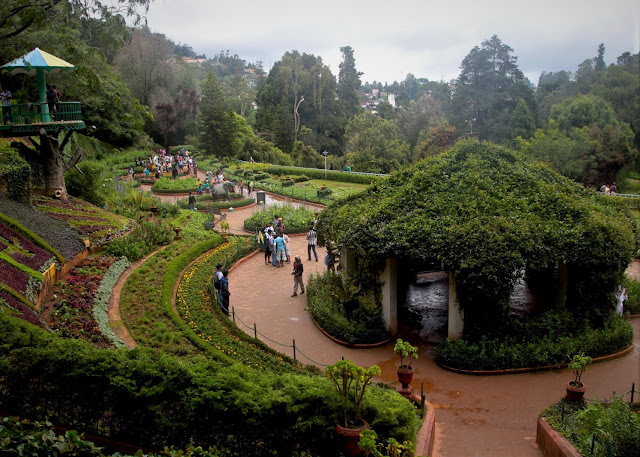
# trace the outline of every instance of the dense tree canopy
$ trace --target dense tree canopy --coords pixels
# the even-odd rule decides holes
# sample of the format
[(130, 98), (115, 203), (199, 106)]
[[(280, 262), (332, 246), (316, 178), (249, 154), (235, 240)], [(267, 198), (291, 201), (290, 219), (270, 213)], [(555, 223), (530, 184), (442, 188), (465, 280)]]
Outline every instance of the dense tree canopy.
[(333, 244), (351, 248), (359, 255), (371, 259), (390, 257), (415, 259), (440, 265), (454, 274), (466, 323), (499, 322), (507, 317), (509, 296), (517, 279), (527, 271), (553, 271), (561, 262), (569, 268), (569, 281), (566, 306), (572, 310), (581, 310), (596, 323), (613, 310), (611, 296), (617, 281), (621, 278), (635, 251), (634, 223), (631, 218), (620, 217), (621, 209), (605, 198), (559, 175), (540, 164), (526, 160), (517, 153), (495, 145), (468, 140), (457, 144), (447, 152), (421, 162), (371, 186), (368, 191), (331, 205), (322, 213), (318, 226), (319, 237)]

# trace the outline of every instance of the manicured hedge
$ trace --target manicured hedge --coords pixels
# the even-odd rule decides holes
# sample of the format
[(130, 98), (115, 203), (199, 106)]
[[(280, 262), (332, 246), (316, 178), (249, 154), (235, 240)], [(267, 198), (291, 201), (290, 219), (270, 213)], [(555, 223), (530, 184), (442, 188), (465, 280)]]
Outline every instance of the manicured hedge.
[[(338, 454), (338, 440), (333, 430), (336, 422), (342, 415), (340, 400), (329, 380), (319, 376), (262, 373), (233, 362), (197, 357), (190, 361), (182, 360), (148, 349), (122, 350), (98, 350), (80, 341), (63, 339), (0, 313), (0, 388), (3, 393), (0, 406), (17, 414), (36, 418), (48, 417), (52, 422), (91, 433), (99, 433), (113, 439), (153, 446), (199, 444), (212, 445), (237, 455), (266, 456), (276, 455), (297, 456), (334, 456)], [(418, 421), (412, 405), (392, 390), (374, 387), (368, 390), (363, 403), (362, 414), (382, 437), (392, 436), (399, 440), (414, 440)]]
[(303, 208), (294, 208), (293, 206), (285, 204), (286, 205), (272, 205), (262, 211), (256, 212), (243, 222), (245, 230), (254, 232), (263, 228), (269, 222), (273, 222), (275, 215), (282, 217), (285, 225), (286, 233), (290, 234), (295, 233), (306, 233), (311, 225), (313, 221), (314, 212)]
[[(237, 208), (250, 205), (256, 202), (254, 198), (247, 198), (228, 201), (216, 201), (212, 200), (210, 195), (203, 195), (201, 196), (196, 196), (196, 208), (199, 210), (214, 208), (226, 209), (231, 208)], [(188, 208), (188, 198), (178, 200), (177, 204), (181, 208), (185, 209)]]
[(633, 329), (630, 323), (625, 319), (615, 316), (608, 320), (603, 328), (596, 330), (586, 327), (576, 330), (574, 334), (566, 334), (560, 327), (552, 331), (550, 326), (546, 332), (539, 329), (533, 324), (529, 335), (525, 330), (499, 338), (486, 338), (473, 342), (463, 340), (453, 341), (446, 341), (440, 344), (436, 352), (436, 361), (444, 366), (468, 370), (495, 370), (530, 367), (537, 367), (568, 363), (568, 356), (583, 353), (594, 358), (614, 353), (627, 348), (633, 343)]
[[(304, 175), (310, 179), (325, 179), (325, 169), (320, 169), (304, 168), (281, 166), (267, 165), (269, 166), (257, 166), (255, 173), (262, 172), (274, 175)], [(369, 184), (376, 182), (384, 178), (383, 176), (359, 174), (347, 172), (335, 171), (326, 171), (326, 179), (333, 181)], [(248, 166), (243, 164), (243, 168)]]

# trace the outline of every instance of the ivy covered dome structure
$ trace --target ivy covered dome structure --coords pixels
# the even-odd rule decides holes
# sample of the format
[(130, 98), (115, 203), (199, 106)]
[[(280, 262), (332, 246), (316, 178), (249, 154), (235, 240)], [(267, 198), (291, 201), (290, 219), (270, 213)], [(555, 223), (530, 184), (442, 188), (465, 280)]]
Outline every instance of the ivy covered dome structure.
[(603, 196), (555, 173), (543, 164), (530, 161), (513, 151), (490, 143), (464, 140), (442, 155), (432, 157), (371, 186), (367, 191), (332, 204), (322, 213), (318, 225), (319, 238), (354, 257), (367, 259), (367, 265), (382, 272), (385, 259), (410, 260), (437, 265), (450, 274), (459, 308), (464, 316), (464, 334), (479, 335), (485, 326), (498, 326), (509, 315), (509, 297), (518, 279), (523, 277), (547, 291), (549, 306), (563, 307), (588, 319), (592, 325), (598, 326), (615, 309), (613, 294), (636, 250), (635, 224), (625, 207), (614, 198)]

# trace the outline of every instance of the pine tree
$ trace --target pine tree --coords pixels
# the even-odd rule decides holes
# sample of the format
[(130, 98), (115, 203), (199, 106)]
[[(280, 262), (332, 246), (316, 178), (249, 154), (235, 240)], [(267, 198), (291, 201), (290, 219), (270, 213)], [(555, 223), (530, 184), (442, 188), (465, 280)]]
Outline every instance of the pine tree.
[(346, 112), (350, 114), (355, 114), (359, 109), (360, 105), (357, 91), (361, 88), (361, 84), (360, 76), (363, 74), (356, 70), (354, 52), (350, 46), (340, 47), (343, 56), (343, 60), (339, 67), (339, 81), (338, 94)]
[(234, 126), (231, 116), (229, 116), (229, 110), (225, 103), (221, 86), (216, 75), (212, 70), (209, 74), (205, 83), (198, 119), (198, 141), (200, 146), (209, 154), (214, 154), (220, 157), (232, 155), (232, 143)]

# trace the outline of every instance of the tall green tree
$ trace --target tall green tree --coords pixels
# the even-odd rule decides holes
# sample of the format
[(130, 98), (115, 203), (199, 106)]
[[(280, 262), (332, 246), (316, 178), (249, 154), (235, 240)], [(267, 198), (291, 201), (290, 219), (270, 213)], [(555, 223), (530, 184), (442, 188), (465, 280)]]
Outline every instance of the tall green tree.
[(529, 139), (534, 135), (536, 128), (536, 123), (526, 103), (521, 98), (518, 102), (509, 120), (512, 138), (520, 137), (525, 139)]
[(171, 62), (175, 45), (162, 34), (152, 32), (147, 28), (137, 28), (132, 30), (132, 36), (130, 42), (122, 47), (115, 60), (115, 65), (135, 96), (143, 105), (152, 106), (172, 99), (172, 93), (175, 85), (172, 79), (173, 67)]
[(399, 139), (393, 121), (383, 119), (367, 111), (357, 115), (350, 120), (346, 128), (346, 141), (347, 149), (346, 160), (353, 170), (357, 171), (379, 173), (389, 173), (410, 163), (410, 149), (408, 144)]
[(362, 73), (357, 71), (355, 63), (354, 52), (350, 46), (345, 46), (340, 48), (343, 59), (339, 66), (338, 85), (338, 95), (343, 106), (345, 113), (349, 116), (353, 115), (361, 109), (360, 106), (358, 92), (361, 86), (361, 81), (360, 77)]
[(305, 136), (305, 141), (309, 140), (314, 149), (335, 151), (339, 146), (344, 125), (344, 118), (341, 114), (342, 108), (336, 98), (336, 80), (320, 57), (293, 51), (285, 53), (282, 59), (274, 64), (265, 82), (259, 90), (257, 99), (258, 109), (256, 126), (258, 131), (271, 136), (276, 146), (286, 152), (290, 153), (303, 125), (313, 133)]
[(433, 127), (441, 123), (444, 119), (444, 115), (441, 102), (437, 99), (428, 95), (423, 95), (420, 99), (410, 102), (408, 106), (399, 108), (396, 114), (396, 124), (399, 136), (403, 140), (409, 143), (411, 148), (416, 145), (420, 131)]
[(222, 89), (215, 72), (210, 72), (204, 84), (203, 93), (198, 116), (198, 144), (209, 154), (214, 154), (219, 157), (231, 156), (234, 153), (233, 146), (235, 119), (232, 112), (225, 103)]
[(496, 142), (505, 142), (511, 140), (508, 120), (519, 99), (524, 99), (533, 110), (533, 94), (528, 82), (517, 65), (517, 57), (513, 56), (513, 49), (501, 41), (495, 34), (489, 39), (484, 41), (480, 47), (475, 46), (464, 59), (461, 66), (461, 72), (456, 82), (456, 87), (452, 102), (452, 117), (459, 134), (471, 135)]

